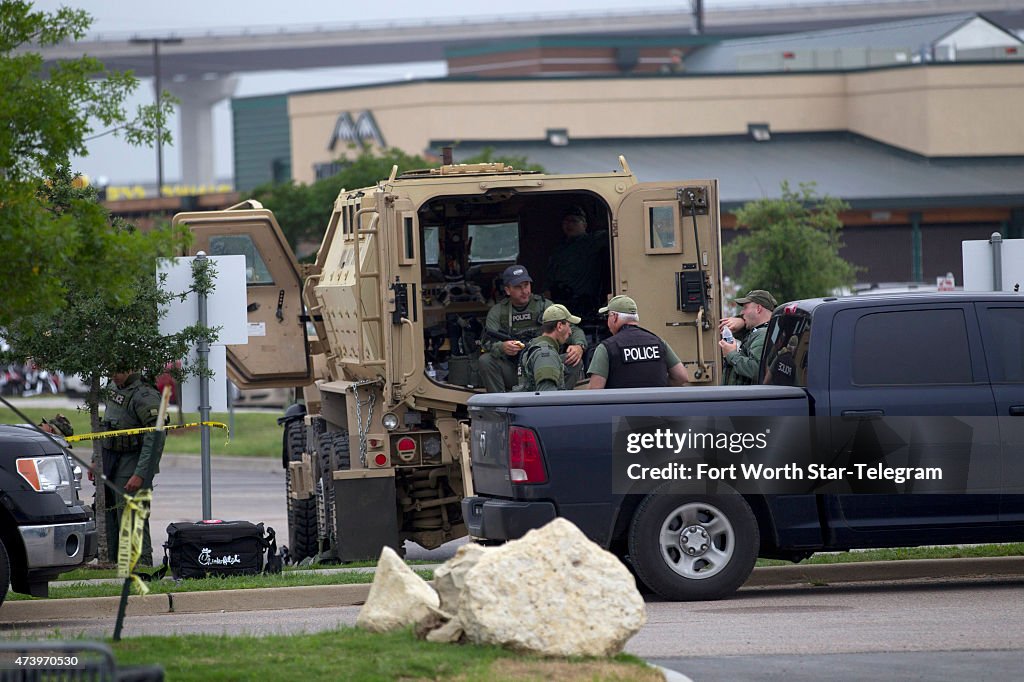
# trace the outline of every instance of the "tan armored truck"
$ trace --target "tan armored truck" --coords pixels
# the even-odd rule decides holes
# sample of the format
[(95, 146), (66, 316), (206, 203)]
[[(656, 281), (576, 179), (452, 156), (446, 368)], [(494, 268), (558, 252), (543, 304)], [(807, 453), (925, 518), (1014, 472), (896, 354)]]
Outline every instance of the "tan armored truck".
[[(392, 175), (375, 186), (338, 193), (314, 266), (299, 266), (272, 213), (251, 200), (225, 211), (180, 213), (173, 222), (187, 224), (195, 236), (192, 252), (246, 256), (249, 343), (227, 348), (228, 375), (240, 388), (295, 386), (301, 399), (280, 421), (284, 424), (282, 462), (286, 469), (291, 557), (343, 561), (374, 559), (384, 544), (401, 551), (406, 539), (429, 549), (466, 534), (459, 501), (470, 492), (465, 402), (482, 389), (478, 369), (486, 312), (504, 297), (501, 274), (511, 264), (525, 265), (534, 278), (534, 293), (544, 293), (550, 258), (564, 240), (561, 221), (568, 210), (585, 217), (589, 232), (608, 242), (594, 257), (603, 282), (593, 298), (600, 304), (619, 292), (638, 299), (642, 325), (666, 339), (684, 363), (693, 383), (717, 383), (720, 373), (717, 326), (722, 307), (718, 187), (714, 179), (639, 184), (622, 157), (619, 171), (589, 174), (551, 175), (519, 171), (499, 163), (456, 165)], [(578, 310), (591, 349), (609, 332), (594, 310)]]

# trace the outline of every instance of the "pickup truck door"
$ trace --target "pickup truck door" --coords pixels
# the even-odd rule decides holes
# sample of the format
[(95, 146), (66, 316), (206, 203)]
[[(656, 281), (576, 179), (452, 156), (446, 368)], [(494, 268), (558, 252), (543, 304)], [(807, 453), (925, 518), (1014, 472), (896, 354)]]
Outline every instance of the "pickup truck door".
[(626, 294), (637, 300), (642, 326), (658, 335), (672, 347), (688, 370), (692, 383), (716, 382), (720, 374), (717, 323), (721, 316), (721, 248), (718, 184), (714, 179), (670, 183), (639, 183), (625, 192), (614, 214), (612, 237), (614, 264), (613, 289), (615, 294)]
[(1008, 487), (1000, 502), (1000, 521), (1024, 522), (1024, 412), (1024, 303), (983, 302), (975, 304), (981, 323), (987, 363), (996, 404), (1002, 455), (1002, 477)]
[[(838, 312), (833, 321), (829, 384), (832, 452), (851, 452), (851, 462), (867, 462), (881, 449), (890, 466), (927, 466), (931, 456), (953, 457), (955, 465), (944, 470), (944, 483), (969, 480), (974, 489), (987, 488), (992, 494), (963, 495), (931, 494), (854, 494), (831, 496), (828, 502), (838, 528), (837, 533), (868, 531), (898, 535), (901, 527), (913, 526), (923, 542), (949, 543), (970, 541), (947, 530), (951, 527), (968, 528), (997, 522), (1000, 484), (998, 438), (992, 427), (995, 405), (983, 358), (980, 334), (972, 303), (930, 305), (880, 305), (876, 307), (855, 307)], [(912, 489), (927, 492), (929, 481), (917, 481)], [(920, 530), (934, 529), (935, 536), (920, 536)], [(878, 481), (873, 481), (871, 490), (879, 490)]]
[(210, 255), (245, 255), (246, 262), (249, 343), (226, 346), (228, 376), (241, 388), (301, 386), (310, 382), (312, 375), (301, 296), (301, 280), (299, 266), (272, 212), (263, 208), (256, 202), (245, 202), (250, 208), (235, 208), (219, 211), (180, 213), (174, 216), (171, 224), (188, 226), (194, 237), (190, 255), (203, 251)]

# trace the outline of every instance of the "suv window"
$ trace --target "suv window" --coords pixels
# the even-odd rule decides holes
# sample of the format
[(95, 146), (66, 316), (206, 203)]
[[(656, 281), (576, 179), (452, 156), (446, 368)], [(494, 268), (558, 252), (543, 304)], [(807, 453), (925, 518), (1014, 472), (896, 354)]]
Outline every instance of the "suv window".
[(973, 379), (964, 314), (961, 309), (936, 309), (880, 312), (865, 315), (858, 320), (854, 329), (852, 368), (853, 383), (857, 385), (908, 385), (973, 383)]
[(1024, 383), (1024, 307), (988, 307), (984, 316), (986, 326), (984, 340), (990, 375), (994, 383)]

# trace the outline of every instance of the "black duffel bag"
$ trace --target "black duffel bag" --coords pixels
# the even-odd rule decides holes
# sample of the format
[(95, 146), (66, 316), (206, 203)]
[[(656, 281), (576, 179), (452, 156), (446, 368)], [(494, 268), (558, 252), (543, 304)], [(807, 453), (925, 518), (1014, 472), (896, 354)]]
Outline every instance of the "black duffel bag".
[(168, 524), (164, 563), (175, 579), (215, 576), (253, 575), (263, 572), (276, 573), (281, 571), (281, 561), (278, 555), (274, 529), (268, 527), (265, 533), (263, 523), (254, 524), (247, 521), (230, 521), (208, 520), (197, 522), (179, 522)]

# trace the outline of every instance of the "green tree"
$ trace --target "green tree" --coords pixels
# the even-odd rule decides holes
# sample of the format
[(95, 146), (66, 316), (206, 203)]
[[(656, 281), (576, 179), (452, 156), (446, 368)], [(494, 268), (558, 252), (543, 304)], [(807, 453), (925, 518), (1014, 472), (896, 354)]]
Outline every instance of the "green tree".
[(840, 257), (842, 223), (838, 213), (850, 207), (842, 200), (828, 196), (818, 197), (813, 183), (801, 183), (798, 191), (792, 190), (787, 181), (781, 184), (782, 197), (777, 199), (762, 199), (747, 203), (736, 211), (737, 226), (748, 229), (724, 248), (723, 259), (728, 270), (735, 270), (741, 258), (745, 259), (737, 278), (743, 291), (756, 288), (770, 290), (779, 302), (829, 295), (835, 288), (853, 285), (858, 268)]
[[(291, 247), (297, 251), (300, 244), (312, 242), (319, 243), (327, 227), (334, 201), (342, 189), (355, 189), (373, 186), (389, 177), (393, 166), (398, 166), (400, 173), (439, 166), (439, 162), (432, 162), (421, 156), (408, 154), (394, 147), (378, 152), (366, 146), (353, 161), (342, 161), (342, 168), (339, 173), (308, 185), (294, 182), (261, 185), (253, 190), (253, 197), (274, 213)], [(477, 163), (500, 162), (518, 169), (543, 172), (543, 167), (531, 163), (524, 157), (495, 156), (491, 147), (462, 162), (468, 164)]]
[(167, 100), (161, 108), (141, 107), (131, 115), (125, 109), (125, 100), (139, 84), (130, 73), (108, 72), (99, 61), (88, 56), (46, 65), (36, 49), (82, 38), (92, 20), (85, 11), (62, 8), (53, 13), (37, 12), (25, 0), (0, 0), (0, 151), (0, 249), (7, 261), (0, 273), (0, 291), (4, 292), (4, 305), (0, 307), (0, 327), (34, 311), (58, 312), (68, 292), (83, 288), (93, 289), (111, 302), (126, 302), (132, 297), (141, 258), (150, 248), (132, 232), (111, 230), (103, 208), (89, 198), (68, 194), (68, 200), (57, 208), (49, 204), (46, 186), (61, 186), (58, 176), (67, 175), (71, 156), (87, 154), (86, 143), (97, 125), (137, 145), (154, 142), (158, 119), (166, 142), (170, 139), (163, 122), (174, 104)]

